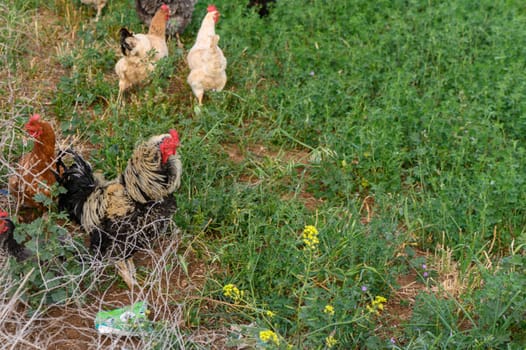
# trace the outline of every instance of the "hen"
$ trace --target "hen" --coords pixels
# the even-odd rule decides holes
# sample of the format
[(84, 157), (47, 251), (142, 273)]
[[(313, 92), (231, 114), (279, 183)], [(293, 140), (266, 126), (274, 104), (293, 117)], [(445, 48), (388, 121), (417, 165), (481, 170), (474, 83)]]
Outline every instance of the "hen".
[(194, 45), (188, 53), (187, 60), (190, 70), (187, 81), (201, 106), (204, 92), (210, 90), (221, 91), (225, 86), (227, 79), (226, 73), (227, 61), (218, 45), (219, 36), (215, 34), (215, 24), (218, 22), (220, 14), (214, 5), (209, 5), (207, 14), (204, 18)]
[(111, 182), (95, 178), (91, 167), (81, 156), (69, 149), (75, 161), (68, 168), (60, 158), (57, 166), (63, 170), (58, 182), (68, 191), (59, 196), (59, 209), (67, 211), (71, 219), (79, 223), (90, 235), (90, 247), (98, 258), (113, 259), (116, 263), (118, 272), (130, 288), (135, 284), (135, 270), (132, 258), (134, 252), (145, 247), (161, 233), (166, 230), (177, 207), (173, 192), (180, 186), (182, 166), (177, 150), (180, 142), (176, 130), (170, 130), (169, 134), (155, 136), (140, 144), (134, 151), (123, 173)]
[(155, 66), (155, 62), (168, 55), (168, 49), (165, 37), (166, 25), (170, 12), (168, 6), (163, 4), (158, 10), (152, 20), (147, 34), (134, 34), (130, 32), (125, 28), (120, 28), (120, 40), (121, 50), (124, 56), (116, 63), (115, 70), (119, 78), (119, 97), (127, 89), (142, 82), (146, 81), (153, 70)]
[(180, 34), (182, 34), (187, 26), (191, 21), (194, 7), (198, 0), (168, 0), (164, 1), (158, 0), (135, 0), (137, 14), (142, 22), (149, 26), (155, 13), (164, 2), (170, 8), (170, 17), (167, 24), (166, 34), (170, 36), (176, 36), (179, 47), (183, 47), (180, 39)]
[(54, 173), (52, 168), (54, 164), (55, 154), (55, 134), (51, 124), (41, 119), (40, 115), (34, 113), (25, 125), (25, 129), (34, 140), (34, 145), (32, 151), (22, 156), (19, 161), (15, 174), (11, 175), (8, 182), (9, 191), (17, 200), (18, 207), (23, 208), (34, 208), (40, 211), (44, 208), (42, 204), (35, 201), (33, 197), (38, 193), (50, 196), (50, 192), (49, 187), (53, 185), (56, 181)]
[(14, 224), (8, 217), (8, 213), (0, 209), (0, 245), (1, 249), (5, 251), (10, 255), (15, 257), (18, 262), (25, 260), (33, 254), (29, 250), (15, 240), (13, 235), (15, 228)]
[(275, 0), (249, 0), (247, 7), (251, 8), (252, 7), (256, 7), (261, 18), (262, 17), (268, 16), (269, 12), (269, 8), (268, 5), (275, 2)]
[(82, 3), (88, 5), (92, 5), (97, 11), (95, 19), (95, 21), (98, 21), (102, 10), (105, 6), (107, 2), (107, 0), (81, 0)]

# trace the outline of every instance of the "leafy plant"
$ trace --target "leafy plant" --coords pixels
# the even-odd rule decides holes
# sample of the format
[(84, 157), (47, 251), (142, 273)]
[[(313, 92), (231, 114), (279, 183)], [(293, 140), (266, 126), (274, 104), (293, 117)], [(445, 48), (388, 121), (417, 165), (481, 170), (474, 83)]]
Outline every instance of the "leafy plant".
[[(25, 245), (33, 254), (30, 260), (17, 263), (13, 258), (10, 265), (12, 277), (20, 281), (27, 278), (26, 285), (26, 291), (22, 296), (32, 308), (37, 308), (43, 304), (61, 304), (74, 301), (79, 302), (79, 298), (82, 294), (83, 286), (89, 284), (90, 277), (89, 268), (89, 256), (82, 239), (78, 236), (74, 236), (64, 227), (58, 224), (66, 219), (64, 214), (50, 213), (46, 219), (38, 218), (28, 224), (18, 224), (15, 233), (15, 239), (25, 243)], [(14, 287), (14, 292), (18, 287)]]

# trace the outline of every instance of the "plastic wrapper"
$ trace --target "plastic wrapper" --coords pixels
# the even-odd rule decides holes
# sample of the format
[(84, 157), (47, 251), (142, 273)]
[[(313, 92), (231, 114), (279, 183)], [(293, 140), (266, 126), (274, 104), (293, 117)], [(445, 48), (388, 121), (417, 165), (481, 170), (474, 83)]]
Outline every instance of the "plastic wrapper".
[(151, 331), (151, 323), (146, 315), (149, 313), (146, 302), (140, 301), (132, 305), (112, 310), (98, 312), (95, 319), (95, 328), (99, 333), (104, 334), (122, 336), (139, 336), (148, 332)]

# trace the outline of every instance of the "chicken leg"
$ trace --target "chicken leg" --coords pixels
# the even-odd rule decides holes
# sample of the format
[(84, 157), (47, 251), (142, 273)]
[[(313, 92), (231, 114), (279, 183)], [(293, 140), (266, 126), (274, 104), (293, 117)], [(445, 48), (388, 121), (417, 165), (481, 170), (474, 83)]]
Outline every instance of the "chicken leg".
[(194, 94), (197, 98), (198, 100), (199, 106), (202, 106), (202, 101), (204, 94), (204, 89), (200, 86), (191, 86), (192, 90)]
[(133, 260), (132, 258), (128, 258), (128, 259), (116, 262), (116, 267), (118, 271), (119, 274), (125, 282), (130, 290), (132, 290), (134, 286), (138, 286), (138, 282), (137, 284), (135, 277), (136, 271)]
[(121, 88), (120, 83), (119, 85), (119, 89), (117, 97), (117, 102), (116, 100), (117, 106), (125, 106), (125, 98), (124, 94), (125, 94), (124, 88)]
[(95, 22), (98, 22), (99, 19), (101, 14), (102, 9), (105, 7), (106, 3), (106, 1), (104, 0), (105, 1), (100, 1), (96, 4), (97, 10), (96, 16), (95, 18)]
[(179, 32), (174, 35), (176, 36), (177, 44), (178, 48), (180, 49), (184, 49), (184, 46), (180, 38)]
[(119, 91), (117, 97), (117, 105), (120, 105), (122, 100), (122, 92), (120, 88), (119, 87)]

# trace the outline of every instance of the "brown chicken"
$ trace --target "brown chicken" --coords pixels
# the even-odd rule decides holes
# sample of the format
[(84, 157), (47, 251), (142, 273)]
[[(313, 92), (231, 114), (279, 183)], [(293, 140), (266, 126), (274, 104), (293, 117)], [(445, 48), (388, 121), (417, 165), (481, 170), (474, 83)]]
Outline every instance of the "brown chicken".
[(154, 68), (157, 61), (168, 55), (168, 49), (165, 38), (166, 28), (166, 24), (170, 14), (168, 6), (163, 4), (156, 13), (152, 20), (147, 34), (134, 34), (130, 32), (125, 28), (121, 28), (120, 33), (120, 38), (121, 50), (124, 56), (116, 63), (115, 70), (119, 78), (119, 97), (126, 90), (133, 86), (147, 81)]
[(164, 3), (170, 8), (170, 17), (167, 24), (166, 33), (170, 36), (176, 36), (178, 44), (178, 46), (182, 48), (182, 44), (180, 40), (180, 36), (191, 21), (194, 8), (197, 0), (135, 0), (137, 14), (142, 22), (149, 26), (154, 15), (160, 6)]
[(16, 200), (19, 208), (35, 208), (40, 211), (44, 209), (42, 204), (35, 201), (33, 197), (39, 193), (50, 196), (50, 188), (56, 181), (55, 175), (53, 170), (55, 155), (55, 134), (51, 124), (41, 119), (40, 115), (34, 113), (25, 125), (25, 129), (34, 140), (34, 146), (32, 151), (22, 156), (14, 173), (9, 179), (9, 191)]
[(221, 91), (225, 86), (227, 79), (226, 73), (227, 61), (218, 45), (219, 36), (215, 34), (215, 25), (218, 21), (220, 15), (217, 9), (214, 5), (208, 5), (208, 12), (203, 21), (194, 45), (188, 53), (187, 60), (190, 69), (190, 73), (187, 79), (187, 81), (201, 106), (204, 92), (210, 90)]

